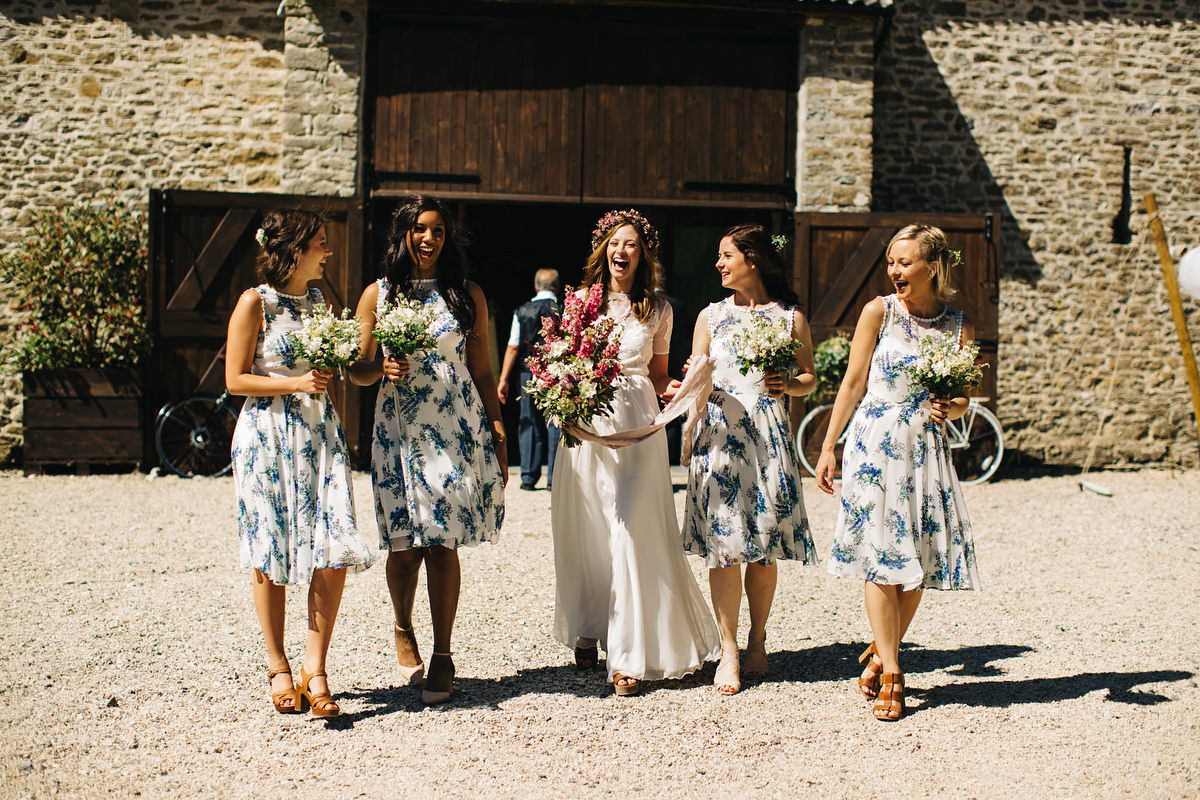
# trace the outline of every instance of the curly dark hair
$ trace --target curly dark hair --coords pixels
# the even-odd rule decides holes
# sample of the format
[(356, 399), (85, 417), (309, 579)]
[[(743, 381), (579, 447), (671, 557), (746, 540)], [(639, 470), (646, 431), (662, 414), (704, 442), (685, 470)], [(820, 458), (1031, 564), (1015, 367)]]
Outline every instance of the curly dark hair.
[(258, 279), (277, 289), (285, 286), (295, 271), (300, 256), (325, 222), (324, 217), (316, 212), (305, 209), (291, 209), (286, 208), (268, 211), (255, 237), (262, 249), (257, 258), (256, 267)]
[(439, 198), (415, 193), (405, 198), (394, 215), (388, 233), (387, 249), (383, 261), (383, 272), (389, 283), (388, 302), (393, 302), (400, 293), (409, 298), (415, 292), (414, 275), (417, 263), (409, 248), (409, 234), (416, 227), (419, 216), (427, 210), (439, 213), (445, 227), (445, 241), (437, 262), (437, 285), (440, 293), (458, 322), (464, 336), (472, 335), (476, 314), (475, 304), (467, 288), (468, 266), (465, 255), (465, 245), (454, 217), (447, 204)]

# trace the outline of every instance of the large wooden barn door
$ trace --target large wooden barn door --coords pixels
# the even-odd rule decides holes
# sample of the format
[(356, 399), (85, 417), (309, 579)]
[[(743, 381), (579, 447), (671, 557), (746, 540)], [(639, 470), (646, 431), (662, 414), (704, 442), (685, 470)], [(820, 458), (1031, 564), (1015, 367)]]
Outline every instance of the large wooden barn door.
[[(795, 115), (797, 82), (797, 32), (786, 26), (774, 33), (725, 25), (713, 29), (677, 24), (651, 28), (638, 21), (644, 12), (636, 10), (624, 24), (611, 19), (589, 23), (587, 42), (586, 124), (583, 162), (585, 199), (600, 202), (629, 198), (778, 204), (794, 200)], [(608, 25), (621, 33), (607, 36)]]
[(466, 198), (613, 203), (644, 201), (788, 208), (794, 200), (798, 17), (780, 12), (770, 15), (690, 9), (447, 3), (373, 15), (370, 42), (368, 177), (372, 194), (385, 197), (416, 190)]
[[(302, 207), (325, 213), (328, 244), (335, 254), (328, 260), (324, 278), (316, 284), (335, 311), (354, 305), (363, 286), (361, 202), (354, 198), (320, 198), (259, 194), (155, 190), (150, 193), (151, 262), (148, 310), (154, 348), (146, 389), (146, 402), (151, 410), (198, 390), (219, 393), (224, 387), (223, 351), (229, 316), (243, 290), (259, 284), (254, 274), (258, 249), (253, 236), (266, 210), (282, 207)], [(361, 420), (371, 418), (363, 413), (363, 391), (339, 379), (330, 393), (342, 419), (353, 458), (360, 464), (365, 456), (359, 453)]]
[(417, 189), (438, 193), (518, 194), (557, 199), (579, 196), (582, 111), (578, 30), (569, 23), (554, 20), (512, 19), (439, 20), (421, 16), (374, 30), (373, 49), (375, 54), (372, 144), (374, 190), (383, 191)]
[(954, 277), (959, 293), (951, 304), (965, 311), (975, 327), (982, 360), (988, 364), (979, 394), (992, 398), (991, 406), (995, 407), (998, 354), (998, 302), (997, 263), (998, 219), (992, 215), (946, 214), (941, 215), (805, 213), (796, 215), (796, 234), (794, 250), (796, 288), (812, 326), (815, 345), (839, 329), (852, 333), (863, 306), (872, 298), (892, 292), (884, 267), (884, 249), (893, 234), (904, 225), (919, 222), (938, 226), (945, 231), (952, 248), (962, 251), (963, 264)]

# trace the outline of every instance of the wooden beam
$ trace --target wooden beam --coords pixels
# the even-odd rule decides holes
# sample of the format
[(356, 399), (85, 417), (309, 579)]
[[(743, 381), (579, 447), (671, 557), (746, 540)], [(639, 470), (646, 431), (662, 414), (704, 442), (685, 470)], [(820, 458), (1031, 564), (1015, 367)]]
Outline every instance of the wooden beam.
[(206, 289), (217, 276), (246, 229), (257, 217), (259, 210), (255, 208), (230, 208), (225, 215), (180, 283), (167, 305), (167, 310), (192, 310), (198, 306)]
[(879, 260), (883, 249), (895, 231), (892, 227), (873, 227), (867, 230), (820, 302), (811, 318), (816, 324), (827, 325), (835, 325), (845, 312)]
[(1143, 197), (1150, 222), (1165, 280), (1177, 334), (1181, 346), (1183, 359), (1191, 393), (1195, 423), (1200, 437), (1200, 377), (1183, 309), (1174, 262), (1170, 255), (1166, 234), (1159, 215), (1154, 193), (1150, 192)]

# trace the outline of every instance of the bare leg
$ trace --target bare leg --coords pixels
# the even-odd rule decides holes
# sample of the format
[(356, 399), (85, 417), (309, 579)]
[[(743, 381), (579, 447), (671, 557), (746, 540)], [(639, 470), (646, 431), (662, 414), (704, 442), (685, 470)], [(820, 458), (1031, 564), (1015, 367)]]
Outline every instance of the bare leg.
[(766, 632), (765, 630), (777, 584), (777, 565), (773, 563), (769, 565), (747, 564), (745, 576), (745, 590), (749, 605), (750, 623), (745, 669), (747, 677), (766, 677), (768, 666), (765, 645)]
[(422, 691), (421, 700), (428, 705), (443, 702), (449, 699), (455, 670), (451, 656), (451, 639), (461, 587), (461, 573), (457, 550), (438, 546), (426, 548), (425, 560), (427, 575), (427, 584), (434, 638), (433, 656), (430, 662), (426, 680), (426, 689)]
[(900, 672), (898, 653), (900, 644), (912, 621), (923, 595), (923, 590), (903, 591), (897, 586), (865, 582), (864, 595), (867, 616), (872, 629), (877, 652), (884, 672)]
[(419, 577), (420, 567), (425, 558), (426, 548), (390, 551), (386, 563), (386, 577), (393, 608), (396, 627), (408, 635), (395, 635), (398, 661), (401, 665), (411, 667), (422, 663), (417, 642), (413, 630), (412, 614)]
[(718, 691), (724, 694), (733, 694), (740, 690), (739, 650), (737, 636), (742, 588), (741, 568), (736, 565), (728, 567), (709, 568), (710, 595), (721, 640), (722, 657), (713, 681)]
[[(326, 660), (334, 626), (342, 597), (347, 570), (327, 568), (314, 571), (308, 594), (308, 628), (303, 668), (309, 675), (320, 675), (326, 672)], [(324, 676), (311, 679), (308, 689), (316, 696), (328, 692), (328, 683)]]
[[(293, 677), (287, 672), (277, 671), (290, 668), (284, 646), (284, 637), (286, 594), (285, 587), (273, 583), (256, 569), (252, 575), (252, 597), (263, 634), (267, 650), (267, 661), (268, 671), (278, 672), (271, 680), (271, 694), (283, 691), (293, 688)], [(292, 705), (288, 700), (285, 705)]]
[(461, 583), (461, 575), (459, 557), (456, 550), (439, 546), (426, 548), (425, 562), (427, 573), (427, 585), (434, 636), (434, 652), (451, 653), (451, 643), (452, 631), (456, 615)]

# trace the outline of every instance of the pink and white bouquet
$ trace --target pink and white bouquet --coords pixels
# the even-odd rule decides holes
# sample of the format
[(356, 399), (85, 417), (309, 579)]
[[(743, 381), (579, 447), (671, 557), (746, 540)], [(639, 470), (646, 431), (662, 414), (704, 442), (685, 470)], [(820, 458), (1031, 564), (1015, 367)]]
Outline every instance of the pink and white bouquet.
[(433, 335), (435, 316), (431, 307), (422, 302), (399, 297), (376, 320), (374, 335), (387, 354), (397, 358), (402, 358), (416, 353), (435, 349), (436, 341)]
[(960, 346), (956, 337), (948, 334), (936, 333), (923, 339), (920, 344), (920, 357), (910, 368), (912, 380), (934, 397), (941, 398), (951, 398), (961, 396), (969, 389), (978, 386), (982, 379), (982, 367), (975, 363), (979, 353), (977, 345), (972, 341)]
[(357, 317), (351, 317), (351, 308), (345, 308), (339, 318), (326, 306), (322, 304), (302, 314), (300, 331), (287, 334), (296, 358), (308, 361), (315, 370), (326, 372), (336, 372), (344, 370), (359, 357), (359, 334)]
[(580, 297), (568, 286), (562, 317), (548, 317), (543, 322), (541, 343), (533, 346), (527, 364), (533, 376), (524, 389), (544, 415), (555, 420), (562, 428), (562, 442), (569, 447), (577, 446), (581, 440), (571, 433), (571, 429), (589, 425), (594, 416), (610, 413), (615, 393), (615, 382), (621, 371), (619, 358), (620, 328), (611, 318), (601, 318), (599, 309), (603, 301), (603, 286), (594, 283), (585, 297)]
[(739, 364), (740, 372), (744, 375), (754, 368), (765, 373), (781, 373), (788, 377), (794, 368), (794, 357), (802, 345), (791, 336), (790, 322), (786, 319), (778, 323), (771, 322), (765, 314), (752, 312), (746, 325), (732, 336), (732, 345)]

